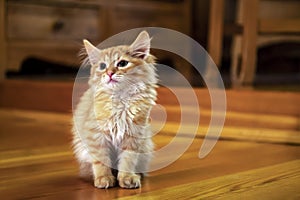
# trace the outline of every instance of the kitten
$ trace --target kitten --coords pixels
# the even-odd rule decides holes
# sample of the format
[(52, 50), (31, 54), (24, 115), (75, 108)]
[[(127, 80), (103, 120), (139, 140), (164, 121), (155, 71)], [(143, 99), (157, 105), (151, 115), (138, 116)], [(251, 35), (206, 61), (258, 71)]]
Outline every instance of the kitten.
[[(73, 130), (73, 142), (75, 155), (80, 163), (80, 172), (82, 177), (92, 176), (94, 181), (94, 186), (98, 188), (106, 188), (115, 186), (117, 182), (121, 188), (136, 188), (141, 186), (141, 179), (142, 173), (146, 173), (153, 149), (152, 137), (149, 121), (149, 117), (152, 106), (155, 105), (156, 96), (157, 78), (156, 70), (154, 66), (155, 62), (155, 58), (150, 53), (150, 39), (147, 32), (143, 31), (138, 36), (134, 42), (128, 46), (118, 46), (100, 50), (84, 39), (85, 49), (88, 55), (87, 59), (91, 66), (91, 70), (90, 77), (88, 82), (89, 88), (82, 96), (73, 116), (74, 123)], [(118, 174), (114, 174), (115, 170)]]

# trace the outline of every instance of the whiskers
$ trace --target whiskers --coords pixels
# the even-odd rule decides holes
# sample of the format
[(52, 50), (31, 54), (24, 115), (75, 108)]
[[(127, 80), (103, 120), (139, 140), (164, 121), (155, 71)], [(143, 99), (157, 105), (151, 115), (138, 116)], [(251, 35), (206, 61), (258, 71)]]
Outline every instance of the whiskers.
[(139, 81), (133, 78), (125, 77), (127, 78), (124, 78), (122, 82), (124, 86), (125, 85), (127, 87), (134, 87), (132, 86), (137, 85), (138, 82)]

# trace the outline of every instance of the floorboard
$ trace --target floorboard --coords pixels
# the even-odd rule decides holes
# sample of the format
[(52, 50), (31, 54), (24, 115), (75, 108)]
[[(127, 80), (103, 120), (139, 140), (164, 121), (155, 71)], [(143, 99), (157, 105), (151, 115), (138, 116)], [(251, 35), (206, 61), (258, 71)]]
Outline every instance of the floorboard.
[[(230, 140), (226, 137), (221, 137), (212, 152), (202, 160), (198, 156), (200, 147), (203, 142), (203, 137), (195, 137), (189, 147), (178, 160), (168, 166), (156, 171), (151, 172), (142, 182), (142, 188), (130, 190), (122, 189), (118, 187), (104, 190), (94, 188), (91, 182), (78, 179), (78, 166), (73, 156), (70, 143), (71, 139), (70, 129), (71, 114), (61, 113), (7, 109), (1, 108), (0, 113), (0, 199), (103, 199), (126, 198), (167, 199), (188, 199), (192, 198), (209, 199), (235, 199), (239, 198), (248, 199), (299, 199), (300, 155), (300, 147), (298, 143), (271, 143), (267, 141), (255, 140)], [(158, 149), (162, 148), (174, 138), (173, 127), (167, 126), (153, 137)], [(246, 126), (234, 126), (224, 131), (233, 132), (252, 129)], [(188, 135), (177, 138), (180, 143), (185, 143), (191, 139)], [(165, 160), (168, 156), (153, 159), (154, 164)], [(269, 131), (283, 131), (285, 130), (269, 127)], [(297, 129), (286, 130), (299, 135)]]
[(300, 160), (295, 160), (289, 162), (262, 168), (247, 171), (219, 177), (201, 181), (194, 182), (177, 186), (161, 189), (151, 192), (129, 197), (121, 198), (122, 200), (129, 199), (193, 199), (197, 198), (214, 199), (255, 199), (252, 197), (259, 197), (259, 199), (283, 199), (294, 194), (293, 198), (299, 198), (300, 196), (298, 191), (300, 186)]

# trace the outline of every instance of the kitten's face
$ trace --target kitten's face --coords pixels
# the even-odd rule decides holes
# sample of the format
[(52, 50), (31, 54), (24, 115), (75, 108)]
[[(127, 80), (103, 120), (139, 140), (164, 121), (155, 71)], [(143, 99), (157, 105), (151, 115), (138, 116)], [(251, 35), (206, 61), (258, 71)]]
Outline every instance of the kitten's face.
[(100, 50), (95, 47), (87, 41), (84, 41), (86, 50), (87, 50), (89, 60), (92, 66), (91, 71), (90, 84), (96, 86), (114, 90), (127, 88), (133, 86), (138, 83), (150, 81), (155, 77), (155, 71), (153, 70), (154, 58), (149, 54), (150, 46), (150, 40), (149, 35), (145, 32), (141, 32), (137, 38), (132, 45), (128, 46), (119, 46), (108, 48), (109, 49)]
[(102, 51), (100, 54), (100, 58), (97, 63), (97, 64), (92, 67), (91, 74), (91, 79), (94, 83), (98, 83), (102, 86), (108, 88), (115, 88), (119, 87), (129, 86), (137, 81), (142, 81), (147, 72), (145, 64), (145, 60), (137, 57), (132, 57), (130, 52), (130, 48), (126, 46), (120, 46), (118, 47), (110, 48)]

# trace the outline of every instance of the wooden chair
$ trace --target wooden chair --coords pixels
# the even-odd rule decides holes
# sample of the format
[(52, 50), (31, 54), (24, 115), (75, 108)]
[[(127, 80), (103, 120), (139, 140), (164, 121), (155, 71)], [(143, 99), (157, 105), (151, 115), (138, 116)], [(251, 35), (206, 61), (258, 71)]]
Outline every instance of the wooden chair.
[[(0, 82), (4, 80), (5, 73), (6, 59), (6, 54), (5, 47), (6, 49), (5, 36), (4, 31), (0, 31)], [(5, 28), (5, 9), (5, 5), (4, 1), (0, 1), (0, 30), (4, 30)]]
[[(243, 87), (252, 86), (256, 70), (256, 63), (257, 43), (258, 35), (266, 33), (269, 34), (278, 34), (285, 33), (300, 34), (300, 19), (259, 19), (259, 4), (261, 0), (238, 0), (238, 12), (236, 18), (237, 25), (233, 28), (231, 26), (231, 34), (241, 34), (240, 38), (236, 37), (233, 41), (232, 61), (231, 70), (231, 81), (233, 87)], [(222, 45), (224, 32), (230, 32), (230, 31), (224, 31), (224, 14), (225, 0), (211, 0), (210, 11), (208, 50), (212, 58), (218, 67), (220, 66), (222, 53)], [(288, 1), (280, 0), (284, 3)]]

